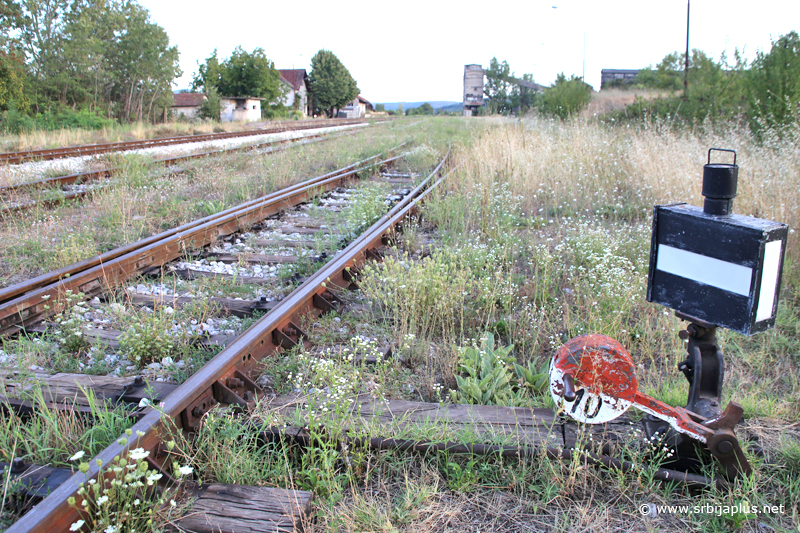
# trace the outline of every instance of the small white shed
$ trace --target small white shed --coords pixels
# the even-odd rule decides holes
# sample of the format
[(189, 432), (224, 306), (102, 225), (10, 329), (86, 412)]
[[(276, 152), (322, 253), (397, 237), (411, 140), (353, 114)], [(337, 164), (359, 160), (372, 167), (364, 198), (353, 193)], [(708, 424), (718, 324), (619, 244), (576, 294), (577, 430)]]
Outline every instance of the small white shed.
[(220, 97), (221, 107), (220, 118), (221, 122), (234, 122), (239, 121), (243, 122), (256, 121), (261, 119), (261, 101), (264, 98), (250, 97)]

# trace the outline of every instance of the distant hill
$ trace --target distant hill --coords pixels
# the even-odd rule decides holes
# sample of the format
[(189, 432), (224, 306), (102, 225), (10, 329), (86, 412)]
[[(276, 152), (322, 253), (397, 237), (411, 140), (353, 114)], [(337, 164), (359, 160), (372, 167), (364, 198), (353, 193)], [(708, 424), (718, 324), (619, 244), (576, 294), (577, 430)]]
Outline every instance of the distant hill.
[(453, 104), (441, 107), (435, 108), (436, 112), (455, 113), (461, 113), (463, 110), (463, 102), (459, 102)]
[(462, 102), (446, 101), (421, 101), (417, 102), (401, 102), (383, 103), (386, 111), (394, 111), (398, 109), (399, 104), (402, 104), (404, 110), (416, 108), (427, 102), (435, 109), (450, 106), (457, 104), (460, 106)]

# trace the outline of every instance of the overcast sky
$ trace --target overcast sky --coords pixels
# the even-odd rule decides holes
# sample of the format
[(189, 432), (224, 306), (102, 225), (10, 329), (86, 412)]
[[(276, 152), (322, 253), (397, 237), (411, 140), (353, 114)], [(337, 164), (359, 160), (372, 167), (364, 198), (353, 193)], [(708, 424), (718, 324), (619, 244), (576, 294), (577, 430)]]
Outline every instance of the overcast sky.
[[(602, 68), (635, 69), (657, 64), (667, 53), (685, 49), (687, 4), (685, 0), (592, 1), (582, 0), (451, 2), (408, 0), (401, 2), (260, 1), (240, 0), (232, 3), (176, 0), (139, 0), (151, 13), (152, 20), (166, 29), (172, 43), (178, 45), (183, 76), (177, 80), (177, 89), (187, 88), (200, 63), (217, 47), (220, 58), (226, 58), (238, 44), (248, 51), (261, 47), (278, 68), (310, 68), (310, 59), (322, 47), (335, 53), (357, 81), (362, 95), (372, 102), (462, 100), (463, 65), (474, 63), (487, 67), (492, 57), (507, 61), (515, 74), (532, 73), (536, 82), (550, 85), (559, 72), (581, 76), (598, 90)], [(690, 48), (699, 48), (716, 59), (726, 50), (730, 58), (735, 47), (745, 51), (745, 57), (752, 58), (757, 50), (769, 51), (771, 40), (800, 28), (800, 3), (796, 0), (692, 0), (691, 9)]]

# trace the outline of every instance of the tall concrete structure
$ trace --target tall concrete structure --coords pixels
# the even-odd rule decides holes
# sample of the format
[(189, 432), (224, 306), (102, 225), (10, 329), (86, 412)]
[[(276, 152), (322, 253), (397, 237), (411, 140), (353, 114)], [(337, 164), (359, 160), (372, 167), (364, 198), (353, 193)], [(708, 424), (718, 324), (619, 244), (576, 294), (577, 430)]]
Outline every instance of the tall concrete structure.
[(463, 116), (472, 116), (475, 109), (483, 106), (484, 72), (481, 65), (473, 64), (465, 65), (464, 74)]

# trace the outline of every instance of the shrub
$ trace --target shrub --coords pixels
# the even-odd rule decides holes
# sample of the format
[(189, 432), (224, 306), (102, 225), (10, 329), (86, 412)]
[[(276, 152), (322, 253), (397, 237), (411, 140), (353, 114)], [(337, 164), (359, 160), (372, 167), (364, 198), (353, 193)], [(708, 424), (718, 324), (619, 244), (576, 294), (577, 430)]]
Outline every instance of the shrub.
[(0, 122), (0, 128), (4, 131), (17, 134), (28, 131), (41, 130), (49, 131), (61, 129), (101, 129), (112, 126), (116, 123), (113, 119), (105, 117), (95, 112), (84, 110), (74, 112), (70, 110), (61, 110), (54, 113), (49, 111), (33, 116), (24, 115), (12, 107), (2, 115)]
[(586, 109), (591, 99), (591, 87), (580, 78), (573, 75), (568, 79), (562, 72), (557, 78), (553, 86), (545, 90), (538, 100), (538, 107), (541, 113), (565, 119)]

